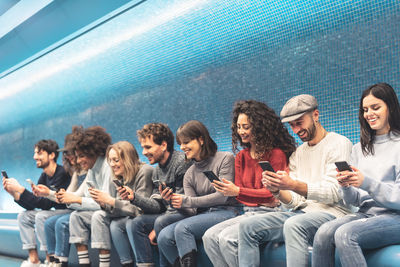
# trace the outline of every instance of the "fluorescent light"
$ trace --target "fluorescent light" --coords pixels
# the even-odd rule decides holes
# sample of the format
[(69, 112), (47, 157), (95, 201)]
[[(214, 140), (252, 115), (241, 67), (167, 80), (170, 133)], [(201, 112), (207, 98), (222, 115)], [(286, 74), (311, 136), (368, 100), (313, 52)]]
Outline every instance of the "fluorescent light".
[[(105, 40), (96, 40), (96, 46), (89, 42), (86, 46), (86, 48), (77, 52), (71, 57), (65, 59), (54, 61), (54, 64), (51, 64), (32, 73), (27, 77), (25, 77), (17, 82), (12, 82), (8, 85), (0, 86), (0, 100), (11, 96), (23, 91), (32, 85), (57, 73), (72, 67), (77, 64), (101, 54), (123, 42), (131, 40), (133, 37), (138, 36), (175, 18), (183, 15), (197, 6), (207, 1), (205, 0), (193, 0), (191, 1), (180, 2), (164, 11), (159, 15), (150, 21), (145, 21), (140, 25), (135, 25), (135, 27), (127, 27), (127, 30), (114, 36), (110, 33)], [(18, 71), (2, 79), (12, 78), (10, 76), (18, 75)], [(35, 62), (30, 63), (34, 64)]]

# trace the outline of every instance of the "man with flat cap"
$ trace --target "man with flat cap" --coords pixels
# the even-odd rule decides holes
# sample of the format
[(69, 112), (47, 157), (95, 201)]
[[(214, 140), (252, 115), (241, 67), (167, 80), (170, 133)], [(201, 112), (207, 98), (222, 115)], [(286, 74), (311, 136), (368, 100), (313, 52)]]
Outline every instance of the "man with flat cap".
[(326, 131), (319, 121), (319, 113), (317, 101), (313, 96), (302, 94), (294, 97), (287, 101), (280, 114), (283, 122), (288, 122), (294, 132), (304, 143), (298, 147), (289, 160), (289, 173), (281, 170), (276, 173), (267, 171), (263, 172), (263, 183), (280, 202), (286, 211), (267, 213), (253, 216), (247, 220), (241, 222), (239, 232), (239, 266), (260, 266), (259, 245), (268, 242), (285, 242), (287, 266), (308, 266), (309, 254), (308, 247), (312, 245), (313, 237), (320, 226), (324, 223), (344, 215), (350, 212), (343, 206), (338, 190), (339, 186), (336, 179), (336, 171), (335, 162), (349, 160), (352, 144), (347, 138), (336, 133)]

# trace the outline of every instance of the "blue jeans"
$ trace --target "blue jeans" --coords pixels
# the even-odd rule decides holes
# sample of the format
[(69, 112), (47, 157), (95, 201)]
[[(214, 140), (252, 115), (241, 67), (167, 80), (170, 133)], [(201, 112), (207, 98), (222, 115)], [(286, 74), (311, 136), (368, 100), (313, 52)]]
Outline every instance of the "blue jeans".
[(238, 242), (239, 226), (240, 222), (246, 218), (259, 214), (264, 214), (268, 212), (279, 211), (279, 208), (257, 207), (243, 207), (244, 213), (245, 214), (224, 221), (209, 228), (204, 234), (202, 238), (205, 251), (206, 251), (207, 255), (214, 266), (223, 267), (234, 267), (239, 265), (238, 260)]
[[(172, 212), (174, 213), (154, 214), (145, 214), (132, 219), (129, 219), (126, 224), (126, 230), (129, 240), (127, 240), (125, 235), (120, 235), (118, 242), (125, 245), (130, 243), (134, 253), (135, 259), (136, 264), (144, 263), (153, 263), (153, 256), (152, 249), (149, 238), (148, 239), (148, 234), (154, 229), (157, 235), (166, 226), (187, 217), (188, 216), (178, 212)], [(126, 251), (120, 250), (116, 248), (121, 260), (128, 257)]]
[(367, 264), (361, 248), (369, 249), (373, 249), (389, 245), (400, 243), (400, 215), (392, 214), (385, 214), (373, 216), (362, 213), (354, 213), (324, 224), (318, 231), (314, 239), (314, 244), (312, 262), (314, 266), (328, 266), (334, 266), (335, 248), (335, 244), (339, 255), (341, 263), (343, 267), (351, 266), (366, 267)]
[(128, 221), (128, 220), (132, 220), (128, 217), (122, 217), (124, 218), (120, 218), (112, 220), (110, 226), (110, 230), (113, 243), (120, 258), (120, 260), (121, 264), (125, 264), (132, 263), (133, 261), (133, 255), (131, 247), (128, 238), (126, 229), (126, 225)]
[(53, 254), (60, 257), (69, 257), (70, 246), (69, 241), (69, 220), (72, 210), (69, 212), (71, 213), (56, 215), (49, 218), (45, 221), (45, 230), (46, 238), (47, 242), (48, 254), (52, 255)]
[[(160, 232), (157, 240), (160, 254), (167, 259), (170, 264), (173, 264), (177, 258), (185, 255), (193, 250), (197, 250), (196, 239), (201, 239), (205, 231), (216, 224), (236, 216), (238, 211), (233, 207), (225, 208), (211, 208), (207, 211), (198, 215), (190, 217), (174, 223), (166, 227)], [(160, 266), (165, 266), (163, 262), (160, 258)]]
[(301, 211), (293, 212), (273, 212), (252, 216), (241, 221), (239, 227), (239, 266), (260, 266), (260, 258), (259, 245), (270, 241), (279, 242), (285, 241), (287, 266), (308, 266), (308, 259), (309, 257), (308, 246), (311, 245), (315, 234), (320, 226), (326, 222), (335, 219), (335, 216), (324, 212), (313, 212), (305, 213)]

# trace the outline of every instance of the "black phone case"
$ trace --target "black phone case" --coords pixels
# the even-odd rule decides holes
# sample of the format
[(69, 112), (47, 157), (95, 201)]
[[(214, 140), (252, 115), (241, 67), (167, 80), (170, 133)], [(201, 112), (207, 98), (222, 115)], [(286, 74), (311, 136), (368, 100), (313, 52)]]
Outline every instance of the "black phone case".
[(275, 172), (275, 171), (271, 165), (268, 161), (260, 161), (259, 163), (260, 167), (264, 170), (262, 171), (268, 171)]
[(341, 161), (339, 162), (335, 162), (335, 164), (339, 171), (353, 171), (349, 165), (346, 161)]
[(213, 182), (215, 180), (219, 181), (220, 179), (211, 171), (206, 171), (202, 172), (204, 173), (206, 177), (211, 181), (209, 182)]
[(2, 170), (1, 172), (3, 177), (8, 178), (9, 178), (6, 171)]

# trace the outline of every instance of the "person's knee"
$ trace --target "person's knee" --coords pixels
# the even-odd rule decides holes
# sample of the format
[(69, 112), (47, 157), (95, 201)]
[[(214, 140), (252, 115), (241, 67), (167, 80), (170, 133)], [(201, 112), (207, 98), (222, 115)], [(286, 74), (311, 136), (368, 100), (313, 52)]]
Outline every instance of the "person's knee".
[(356, 240), (356, 234), (345, 226), (343, 226), (339, 227), (336, 231), (334, 236), (336, 248), (345, 248), (350, 246), (350, 244)]
[(17, 219), (19, 225), (21, 225), (30, 224), (29, 211), (24, 211), (20, 213), (19, 212)]
[(72, 211), (70, 218), (70, 224), (72, 225), (76, 225), (74, 224), (79, 223), (83, 220), (82, 219), (80, 215), (79, 212), (75, 212), (77, 211), (73, 212)]
[(69, 229), (69, 220), (59, 220), (61, 219), (57, 220), (55, 224), (55, 228), (57, 232), (60, 231), (64, 231), (66, 229), (70, 230)]
[(239, 235), (241, 238), (246, 237), (247, 237), (251, 236), (254, 231), (255, 223), (255, 221), (254, 220), (250, 220), (250, 218), (245, 218), (247, 219), (242, 220), (239, 225)]
[(217, 242), (217, 238), (218, 238), (216, 233), (214, 232), (212, 228), (209, 228), (204, 234), (202, 237), (202, 240), (205, 248), (212, 246), (212, 244), (218, 243)]
[(192, 226), (191, 224), (186, 222), (187, 221), (181, 221), (179, 222), (178, 222), (174, 230), (175, 237), (176, 236), (181, 236), (187, 234), (191, 234), (192, 232)]
[(294, 233), (299, 233), (301, 228), (302, 230), (304, 227), (304, 222), (302, 218), (299, 217), (301, 216), (294, 216), (289, 218), (284, 222), (283, 229), (283, 231), (285, 238), (289, 236)]
[(45, 221), (44, 225), (45, 229), (53, 228), (53, 226), (54, 226), (56, 222), (53, 220), (48, 219), (48, 220)]
[(231, 237), (233, 236), (229, 235), (225, 235), (222, 233), (218, 235), (218, 242), (222, 252), (223, 251), (234, 249), (233, 248), (238, 246), (238, 240)]
[(35, 217), (35, 223), (38, 224), (43, 223), (44, 225), (44, 223), (49, 216), (48, 213), (44, 212), (40, 212), (36, 214)]
[(141, 230), (139, 229), (143, 229), (144, 225), (144, 221), (140, 218), (142, 217), (137, 217), (131, 220), (128, 220), (125, 225), (126, 226), (126, 230), (130, 232), (136, 232)]
[(165, 246), (171, 241), (169, 241), (172, 237), (171, 233), (169, 231), (165, 231), (165, 230), (166, 229), (162, 230), (159, 234), (157, 238), (157, 242), (160, 248), (161, 247)]
[(170, 218), (167, 217), (169, 216), (159, 216), (155, 219), (154, 223), (154, 227), (153, 227), (156, 232), (159, 233), (160, 231), (171, 223)]
[(331, 227), (329, 223), (325, 223), (318, 229), (314, 237), (313, 244), (313, 246), (323, 246), (323, 245), (328, 243), (329, 242), (334, 238), (335, 232), (335, 228)]
[(114, 233), (121, 232), (125, 232), (125, 225), (126, 225), (125, 221), (123, 221), (113, 220), (110, 224), (110, 231)]
[(104, 211), (100, 210), (96, 211), (95, 211), (92, 216), (91, 221), (92, 224), (102, 224), (104, 222), (105, 218), (107, 215)]

